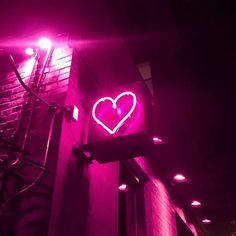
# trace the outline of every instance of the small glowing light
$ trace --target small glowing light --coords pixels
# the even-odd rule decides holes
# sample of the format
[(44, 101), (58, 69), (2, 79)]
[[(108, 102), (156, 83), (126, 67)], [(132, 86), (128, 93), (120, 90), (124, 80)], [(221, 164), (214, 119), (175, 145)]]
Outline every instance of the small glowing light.
[(156, 136), (155, 135), (152, 139), (154, 144), (163, 144), (163, 140), (159, 138)]
[(75, 105), (74, 104), (73, 109), (72, 118), (76, 121), (78, 121), (79, 115), (79, 108)]
[(207, 219), (203, 219), (202, 222), (202, 223), (207, 224), (211, 224), (212, 223), (211, 220)]
[(30, 56), (34, 55), (34, 50), (31, 48), (26, 48), (25, 51), (26, 55)]
[(139, 183), (140, 181), (138, 177), (134, 176), (135, 180)]
[(121, 191), (125, 191), (127, 189), (127, 185), (126, 184), (122, 184), (117, 188)]
[(48, 49), (51, 48), (52, 44), (50, 40), (47, 38), (44, 37), (40, 39), (38, 43), (40, 47), (40, 48), (44, 49)]
[(173, 179), (177, 182), (186, 182), (187, 180), (185, 176), (181, 174), (176, 174), (178, 175), (175, 175)]
[(191, 206), (196, 207), (200, 207), (201, 205), (201, 203), (199, 201), (195, 200), (194, 199), (191, 203)]
[(83, 152), (86, 157), (92, 157), (92, 154), (90, 152), (86, 151)]

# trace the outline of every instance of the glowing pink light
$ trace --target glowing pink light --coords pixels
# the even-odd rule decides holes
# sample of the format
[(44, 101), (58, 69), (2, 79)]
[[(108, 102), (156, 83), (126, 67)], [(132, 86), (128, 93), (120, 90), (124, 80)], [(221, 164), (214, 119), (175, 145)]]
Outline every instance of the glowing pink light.
[[(94, 120), (100, 125), (108, 132), (111, 134), (114, 134), (124, 123), (131, 115), (133, 112), (136, 106), (137, 101), (134, 93), (127, 91), (120, 94), (114, 99), (113, 99), (110, 97), (104, 97), (99, 99), (94, 105), (92, 111), (92, 115)], [(117, 103), (119, 99), (123, 97), (124, 96), (130, 96), (133, 98), (132, 105), (130, 109), (122, 119), (117, 123), (113, 129), (110, 129), (104, 122), (100, 120), (96, 114), (96, 109), (99, 104), (105, 101), (110, 101), (112, 104), (113, 109), (116, 109), (118, 114), (120, 114), (122, 113), (120, 109), (120, 108), (117, 107)]]
[(163, 144), (163, 140), (159, 138), (156, 136), (155, 135), (152, 139), (154, 144)]
[(202, 223), (207, 224), (211, 224), (212, 223), (211, 220), (207, 219), (203, 219), (202, 222)]
[(47, 49), (51, 48), (52, 44), (50, 40), (47, 38), (44, 37), (40, 39), (38, 43), (39, 47), (43, 49)]
[(185, 176), (181, 174), (176, 174), (178, 175), (175, 175), (173, 179), (177, 182), (186, 182), (187, 180)]
[(175, 210), (178, 214), (181, 219), (187, 224), (187, 220), (185, 215), (182, 209), (178, 207), (175, 207)]
[(201, 203), (199, 201), (195, 200), (194, 199), (191, 203), (191, 206), (196, 207), (200, 207), (201, 205)]
[(25, 51), (26, 55), (30, 56), (34, 55), (34, 50), (31, 48), (26, 48)]
[(196, 229), (194, 225), (190, 223), (188, 223), (188, 225), (194, 236), (198, 236), (197, 230)]
[(122, 111), (121, 113), (121, 109), (117, 109), (117, 114), (120, 115), (121, 115)]
[(73, 107), (72, 118), (76, 121), (78, 121), (79, 117), (79, 108), (75, 105), (73, 105)]
[(117, 188), (121, 191), (126, 191), (127, 187), (127, 185), (126, 184), (122, 184)]
[(26, 63), (22, 64), (22, 68), (20, 70), (22, 78), (26, 78), (27, 76), (31, 75), (35, 62), (35, 58), (33, 57), (32, 57), (26, 61), (24, 62)]

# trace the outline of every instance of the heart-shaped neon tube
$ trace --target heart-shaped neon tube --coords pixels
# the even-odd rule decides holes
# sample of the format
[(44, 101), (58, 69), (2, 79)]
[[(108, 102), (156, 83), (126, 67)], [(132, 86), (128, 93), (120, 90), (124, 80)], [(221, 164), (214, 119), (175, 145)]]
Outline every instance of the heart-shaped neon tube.
[[(100, 125), (108, 132), (111, 134), (114, 134), (123, 124), (129, 117), (133, 112), (136, 106), (137, 101), (136, 99), (136, 95), (133, 93), (129, 91), (125, 91), (127, 92), (123, 92), (120, 94), (114, 99), (113, 99), (110, 97), (106, 97), (100, 98), (98, 101), (97, 100), (93, 106), (92, 113), (93, 119)], [(129, 111), (116, 125), (113, 129), (111, 129), (105, 125), (102, 121), (97, 118), (96, 113), (96, 109), (98, 105), (102, 102), (106, 101), (110, 101), (112, 103), (112, 107), (115, 109), (117, 109), (117, 101), (122, 97), (127, 95), (130, 96), (132, 96), (133, 100), (133, 102), (132, 106)]]

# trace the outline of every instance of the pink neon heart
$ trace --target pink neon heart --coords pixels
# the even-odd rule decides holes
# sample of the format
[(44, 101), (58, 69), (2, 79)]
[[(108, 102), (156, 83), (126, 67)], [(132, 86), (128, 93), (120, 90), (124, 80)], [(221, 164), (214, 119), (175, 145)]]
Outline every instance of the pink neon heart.
[[(136, 106), (136, 97), (134, 93), (128, 91), (120, 94), (114, 99), (113, 99), (110, 97), (104, 97), (99, 99), (94, 105), (92, 111), (92, 115), (94, 120), (100, 125), (108, 132), (111, 134), (114, 134), (123, 124), (130, 116), (133, 112)], [(120, 110), (117, 107), (117, 103), (121, 97), (126, 96), (126, 95), (131, 96), (132, 96), (133, 100), (132, 105), (130, 109), (122, 119), (117, 123), (113, 129), (111, 129), (102, 121), (97, 117), (96, 113), (96, 109), (100, 103), (106, 101), (110, 101), (112, 104), (113, 109), (116, 109), (119, 114)]]

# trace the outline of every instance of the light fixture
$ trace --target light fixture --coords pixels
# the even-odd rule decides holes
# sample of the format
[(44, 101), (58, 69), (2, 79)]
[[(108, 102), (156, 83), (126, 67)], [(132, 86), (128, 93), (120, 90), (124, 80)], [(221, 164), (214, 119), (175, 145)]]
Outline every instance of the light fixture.
[(34, 50), (31, 48), (29, 47), (25, 49), (25, 54), (29, 56), (33, 56), (34, 54)]
[(79, 108), (75, 105), (73, 105), (73, 107), (72, 118), (76, 121), (78, 121), (79, 117)]
[(211, 224), (212, 222), (212, 221), (206, 218), (202, 220), (202, 223), (207, 224)]
[(127, 185), (126, 184), (122, 184), (117, 188), (121, 191), (126, 191), (127, 187)]
[(153, 142), (155, 145), (159, 144), (163, 144), (163, 140), (156, 136), (152, 136), (154, 137), (152, 138)]
[(44, 37), (42, 37), (39, 41), (38, 43), (39, 47), (43, 49), (47, 49), (51, 48), (52, 44), (50, 40), (48, 38)]
[(201, 203), (199, 201), (195, 200), (194, 199), (191, 203), (191, 206), (194, 207), (200, 207), (201, 205)]
[(186, 182), (187, 180), (187, 178), (183, 175), (179, 173), (180, 174), (176, 174), (173, 178), (174, 181), (177, 182)]

